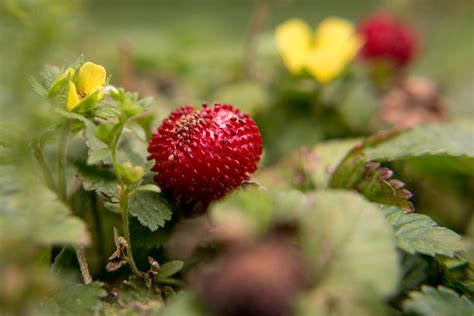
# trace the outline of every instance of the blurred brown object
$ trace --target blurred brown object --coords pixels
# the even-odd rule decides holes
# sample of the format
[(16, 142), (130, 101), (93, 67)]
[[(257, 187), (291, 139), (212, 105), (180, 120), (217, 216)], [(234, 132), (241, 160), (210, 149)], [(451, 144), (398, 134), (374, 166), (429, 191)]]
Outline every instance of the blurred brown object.
[(297, 292), (305, 285), (306, 269), (300, 256), (288, 245), (279, 240), (278, 242), (273, 241), (256, 244), (244, 244), (233, 248), (222, 255), (212, 264), (203, 268), (193, 282), (210, 311), (219, 316), (237, 316), (244, 315), (251, 316), (255, 315), (262, 316), (280, 316), (291, 315)]
[(440, 88), (438, 84), (428, 79), (413, 77), (409, 77), (404, 79), (393, 89), (381, 97), (379, 102), (378, 115), (379, 120), (385, 124), (395, 127), (402, 128), (409, 128), (419, 124), (439, 122), (444, 121), (446, 114), (446, 104)]
[(127, 91), (134, 91), (134, 71), (132, 53), (132, 45), (129, 41), (124, 41), (120, 46), (120, 76), (121, 86)]

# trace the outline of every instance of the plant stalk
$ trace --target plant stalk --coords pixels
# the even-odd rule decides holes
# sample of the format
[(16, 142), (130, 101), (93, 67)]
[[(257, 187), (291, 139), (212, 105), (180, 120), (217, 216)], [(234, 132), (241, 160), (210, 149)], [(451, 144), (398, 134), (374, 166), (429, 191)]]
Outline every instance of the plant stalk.
[[(58, 146), (57, 161), (57, 186), (56, 190), (59, 197), (63, 202), (67, 204), (67, 192), (66, 171), (68, 144), (71, 128), (71, 120), (66, 120), (64, 124), (62, 129)], [(83, 246), (76, 245), (74, 247), (77, 258), (80, 268), (82, 277), (85, 284), (92, 283), (92, 277), (89, 270), (87, 261), (85, 257), (84, 250)]]
[(123, 233), (128, 245), (126, 249), (129, 264), (131, 268), (133, 273), (141, 277), (143, 274), (137, 267), (134, 260), (133, 255), (132, 246), (129, 228), (129, 219), (128, 204), (129, 194), (127, 186), (123, 179), (118, 170), (118, 162), (116, 156), (117, 149), (120, 138), (123, 125), (122, 127), (117, 133), (110, 146), (111, 149), (112, 163), (119, 180), (120, 184), (120, 206), (122, 218)]
[(52, 173), (46, 161), (42, 147), (38, 144), (35, 144), (33, 148), (33, 154), (37, 161), (41, 169), (49, 189), (55, 192), (57, 192), (57, 190), (54, 178)]
[(132, 246), (131, 241), (129, 227), (129, 223), (128, 200), (128, 194), (127, 189), (125, 185), (121, 184), (122, 193), (121, 202), (121, 209), (123, 229), (124, 236), (127, 241), (128, 245), (126, 249), (129, 264), (131, 268), (133, 273), (141, 277), (144, 273), (140, 272), (135, 263), (133, 256)]

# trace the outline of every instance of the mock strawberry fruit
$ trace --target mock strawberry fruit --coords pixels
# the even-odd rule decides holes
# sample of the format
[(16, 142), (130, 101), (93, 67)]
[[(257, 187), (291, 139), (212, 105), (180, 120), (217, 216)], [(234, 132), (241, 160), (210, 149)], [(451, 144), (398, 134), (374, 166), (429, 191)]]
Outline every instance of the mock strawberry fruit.
[(207, 202), (220, 198), (226, 193), (236, 188), (244, 181), (249, 179), (249, 174), (255, 171), (262, 152), (262, 138), (256, 124), (250, 117), (229, 105), (222, 105), (216, 102), (213, 107), (208, 107), (205, 102), (202, 109), (195, 110), (193, 105), (184, 105), (173, 112), (164, 121), (153, 136), (148, 148), (150, 155), (148, 159), (155, 159), (155, 164), (152, 170), (158, 173), (155, 180), (163, 190), (169, 192), (175, 197), (181, 199), (186, 203), (191, 203), (200, 201)]
[(395, 66), (403, 66), (409, 63), (413, 58), (416, 52), (417, 41), (414, 31), (409, 27), (396, 20), (395, 18), (387, 14), (379, 13), (366, 18), (358, 27), (358, 32), (365, 38), (365, 43), (359, 53), (362, 60), (369, 61), (383, 61), (388, 62)]

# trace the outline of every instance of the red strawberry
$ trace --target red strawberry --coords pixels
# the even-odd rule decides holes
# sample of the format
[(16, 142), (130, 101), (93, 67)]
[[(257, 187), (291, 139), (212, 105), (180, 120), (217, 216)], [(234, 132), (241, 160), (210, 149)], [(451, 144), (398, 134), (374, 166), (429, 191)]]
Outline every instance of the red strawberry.
[(358, 26), (358, 32), (365, 38), (365, 43), (360, 52), (360, 56), (362, 60), (372, 61), (377, 60), (387, 61), (391, 63), (395, 66), (403, 66), (409, 63), (413, 58), (416, 52), (417, 41), (414, 30), (398, 21), (392, 16), (388, 14), (380, 13), (368, 17)]
[(207, 202), (220, 198), (226, 193), (236, 188), (244, 181), (250, 179), (248, 174), (255, 171), (262, 152), (262, 139), (257, 125), (250, 117), (229, 105), (214, 104), (214, 107), (208, 107), (205, 102), (202, 109), (195, 110), (193, 105), (184, 105), (173, 112), (164, 121), (153, 136), (148, 148), (150, 155), (148, 159), (155, 159), (155, 164), (152, 170), (158, 173), (155, 179), (164, 191), (168, 191), (174, 196), (181, 199), (186, 203), (202, 201)]

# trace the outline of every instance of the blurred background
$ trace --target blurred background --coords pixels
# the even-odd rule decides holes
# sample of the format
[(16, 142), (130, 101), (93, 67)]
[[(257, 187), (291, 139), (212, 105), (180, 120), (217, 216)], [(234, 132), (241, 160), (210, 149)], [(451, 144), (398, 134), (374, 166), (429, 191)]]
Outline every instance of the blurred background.
[[(357, 23), (371, 13), (381, 11), (389, 12), (416, 28), (420, 44), (418, 55), (409, 70), (410, 74), (429, 78), (440, 86), (447, 121), (474, 117), (474, 38), (474, 3), (469, 0), (384, 1), (366, 0), (351, 1), (307, 0), (172, 0), (88, 0), (2, 0), (0, 8), (0, 119), (26, 127), (32, 132), (51, 121), (49, 109), (32, 90), (29, 77), (39, 75), (44, 64), (69, 65), (84, 53), (85, 59), (104, 65), (111, 75), (111, 83), (155, 98), (153, 110), (155, 117), (149, 122), (151, 132), (172, 109), (184, 104), (219, 101), (234, 104), (255, 117), (262, 131), (265, 144), (264, 166), (272, 166), (288, 154), (302, 146), (312, 146), (325, 139), (367, 136), (383, 127), (376, 116), (377, 101), (361, 71), (349, 88), (343, 89), (345, 97), (338, 101), (338, 109), (312, 105), (313, 87), (304, 82), (295, 83), (281, 61), (274, 40), (274, 31), (277, 25), (292, 17), (299, 17), (314, 27), (326, 16), (339, 16)], [(462, 232), (466, 230), (472, 209), (472, 178), (444, 166), (440, 172), (438, 162), (421, 166), (415, 162), (394, 167), (415, 194), (416, 202), (439, 222)], [(431, 192), (425, 198), (422, 192)], [(328, 93), (331, 98), (331, 86)]]

